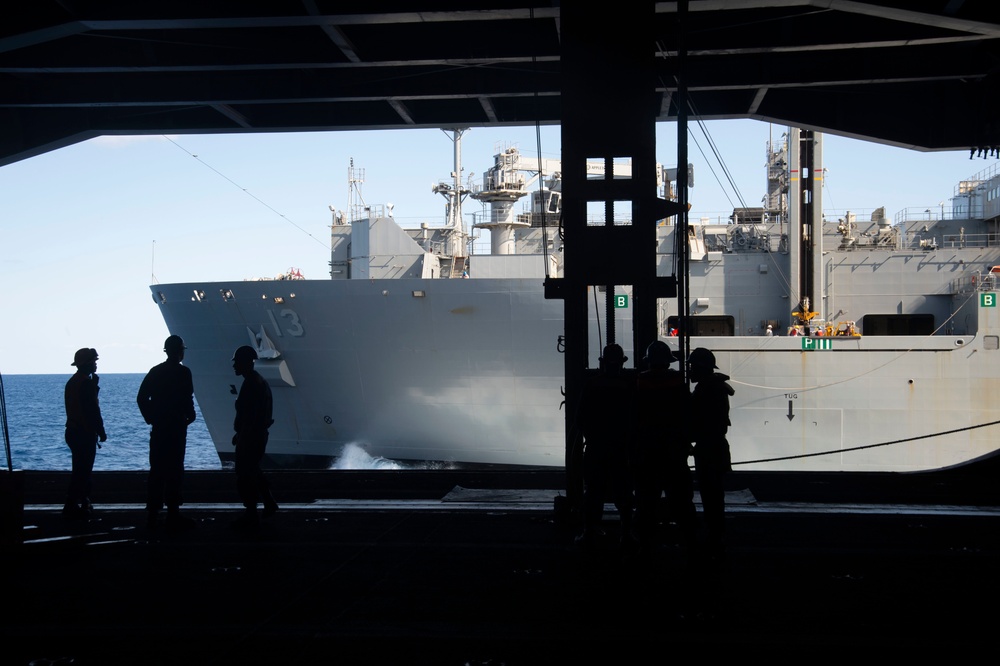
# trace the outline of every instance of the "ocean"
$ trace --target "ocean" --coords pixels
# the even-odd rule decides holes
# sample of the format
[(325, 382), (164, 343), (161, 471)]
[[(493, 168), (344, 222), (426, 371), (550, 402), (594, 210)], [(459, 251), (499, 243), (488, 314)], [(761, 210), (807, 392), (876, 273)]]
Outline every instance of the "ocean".
[[(70, 374), (62, 375), (2, 375), (13, 468), (28, 470), (71, 470), (70, 452), (64, 440), (65, 416), (63, 391)], [(96, 455), (95, 471), (119, 471), (148, 470), (148, 449), (149, 427), (142, 418), (135, 399), (144, 374), (100, 374), (100, 402), (108, 438)], [(218, 470), (222, 467), (212, 440), (196, 403), (197, 420), (188, 427), (185, 468), (196, 470)]]
[[(64, 441), (65, 420), (64, 387), (71, 374), (61, 375), (1, 375), (9, 431), (12, 465), (14, 469), (67, 471), (71, 469), (70, 451)], [(94, 471), (148, 471), (148, 449), (149, 427), (142, 418), (135, 399), (144, 374), (100, 374), (100, 402), (108, 440), (97, 453)], [(404, 463), (370, 455), (359, 444), (351, 443), (346, 445), (331, 469), (358, 470), (446, 469), (452, 464), (438, 462)], [(218, 470), (223, 468), (196, 401), (196, 421), (188, 427), (185, 468), (193, 470)], [(1, 465), (5, 469), (7, 460), (3, 456)]]

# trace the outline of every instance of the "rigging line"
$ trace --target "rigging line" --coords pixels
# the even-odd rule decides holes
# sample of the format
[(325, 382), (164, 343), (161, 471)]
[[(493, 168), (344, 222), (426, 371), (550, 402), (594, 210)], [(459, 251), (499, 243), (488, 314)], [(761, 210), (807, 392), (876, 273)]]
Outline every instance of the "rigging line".
[(776, 462), (781, 461), (840, 454), (859, 451), (943, 436), (998, 425), (1000, 421), (993, 421), (985, 423), (944, 431), (879, 443), (833, 450), (788, 456), (736, 462), (732, 462), (732, 466)]
[[(694, 142), (706, 163), (709, 169), (722, 191), (732, 209), (736, 207), (729, 195), (727, 188), (724, 186), (714, 168), (711, 161), (705, 153), (695, 135), (689, 131), (690, 137)], [(679, 164), (678, 168), (681, 168)]]
[(702, 120), (698, 120), (697, 123), (705, 136), (714, 156), (718, 161), (723, 172), (742, 208), (748, 208), (740, 190), (717, 145), (712, 138), (707, 127)]
[[(787, 276), (782, 269), (780, 264), (773, 256), (769, 241), (765, 252), (780, 280), (779, 284), (782, 284), (796, 300), (798, 295), (797, 290), (789, 281)], [(692, 133), (691, 137), (695, 142), (699, 149), (709, 168), (730, 204), (735, 208), (725, 189), (714, 170), (711, 163), (705, 155), (696, 137)], [(708, 136), (707, 129), (700, 120), (698, 121), (702, 128), (704, 133)], [(737, 188), (736, 193), (744, 207), (746, 207)], [(720, 154), (718, 158), (722, 166), (725, 167)], [(779, 236), (779, 245), (780, 243), (780, 234)]]
[[(807, 387), (777, 387), (753, 384), (732, 379), (732, 383), (752, 388), (779, 391), (777, 392), (792, 391), (804, 392), (827, 388), (862, 378), (886, 367), (918, 349), (916, 346), (901, 352), (896, 356), (877, 366), (857, 375), (841, 379), (833, 382)], [(943, 328), (958, 315), (962, 308), (979, 293), (977, 289), (972, 291), (969, 297), (947, 318), (933, 331), (929, 335), (920, 337), (932, 338)], [(754, 353), (760, 353), (760, 348)], [(750, 361), (748, 357), (744, 363)]]
[(747, 209), (748, 207), (726, 164), (705, 123), (701, 120), (695, 103), (693, 98), (690, 94), (688, 97), (688, 105), (691, 111), (693, 117), (697, 118), (696, 122), (704, 135), (707, 142), (725, 175), (742, 207)]
[[(699, 119), (695, 121), (701, 129), (706, 140), (735, 194), (743, 207), (747, 207), (726, 166), (720, 152), (715, 145), (703, 120)], [(731, 208), (736, 208), (725, 186), (722, 182), (707, 155), (691, 129), (689, 128), (688, 135), (695, 143), (706, 164), (726, 198)], [(688, 106), (691, 110), (693, 115), (697, 117), (696, 107), (689, 91), (688, 96)], [(658, 47), (661, 53), (665, 53), (665, 49), (658, 42)], [(687, 167), (685, 165), (678, 165), (678, 169)]]
[[(721, 181), (704, 150), (691, 129), (689, 128), (688, 133), (689, 137), (693, 139), (706, 164), (732, 208), (736, 208), (726, 188)], [(704, 125), (703, 121), (697, 120), (699, 126), (713, 150), (721, 168), (725, 171), (725, 166), (720, 154), (712, 145), (710, 136), (707, 129)], [(695, 107), (690, 92), (688, 92), (688, 106), (692, 111), (695, 116), (697, 116)], [(662, 43), (657, 42), (657, 48), (663, 59), (666, 59), (666, 50)], [(732, 178), (726, 173), (727, 178), (738, 198), (742, 202), (738, 190), (733, 183)], [(666, 88), (666, 83), (661, 77), (660, 82)], [(678, 169), (688, 167), (685, 165), (678, 165)], [(677, 83), (676, 76), (673, 83)]]
[(324, 247), (328, 247), (328, 245), (314, 236), (308, 231), (271, 206), (224, 174), (217, 169), (206, 162), (197, 155), (192, 153), (177, 142), (166, 135), (161, 135), (178, 148), (198, 161), (204, 166), (211, 170), (268, 209), (305, 234)]

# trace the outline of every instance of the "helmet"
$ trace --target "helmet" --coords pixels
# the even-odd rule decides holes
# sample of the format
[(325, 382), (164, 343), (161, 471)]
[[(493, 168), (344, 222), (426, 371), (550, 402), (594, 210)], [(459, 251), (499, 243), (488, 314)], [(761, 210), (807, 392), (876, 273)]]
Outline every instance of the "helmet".
[(236, 349), (233, 356), (233, 361), (244, 360), (249, 360), (253, 361), (258, 359), (257, 353), (253, 347), (245, 345)]
[(690, 353), (688, 361), (691, 366), (712, 369), (718, 368), (714, 354), (710, 350), (703, 348), (696, 348)]
[(624, 363), (629, 359), (624, 354), (623, 348), (617, 344), (610, 344), (605, 346), (601, 359), (606, 362), (611, 362)]
[(163, 351), (169, 354), (186, 349), (183, 339), (177, 335), (170, 335), (165, 341)]
[(98, 352), (92, 348), (81, 348), (74, 354), (74, 360), (71, 365), (79, 367), (98, 361)]
[(665, 342), (658, 340), (653, 342), (647, 347), (644, 360), (650, 367), (666, 367), (673, 363), (676, 359), (672, 351)]

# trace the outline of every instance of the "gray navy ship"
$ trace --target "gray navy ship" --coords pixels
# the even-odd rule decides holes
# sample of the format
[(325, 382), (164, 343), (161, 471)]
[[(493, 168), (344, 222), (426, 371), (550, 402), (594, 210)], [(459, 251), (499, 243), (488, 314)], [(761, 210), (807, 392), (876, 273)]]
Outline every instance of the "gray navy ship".
[[(543, 280), (562, 275), (559, 162), (526, 158), (514, 146), (499, 150), (481, 183), (462, 183), (458, 129), (453, 178), (432, 188), (446, 198), (446, 223), (439, 227), (402, 228), (388, 206), (370, 205), (362, 197), (363, 172), (351, 166), (348, 212), (335, 212), (331, 230), (331, 279), (305, 280), (294, 269), (276, 279), (152, 285), (152, 293), (170, 332), (184, 337), (198, 402), (222, 461), (230, 460), (236, 382), (229, 357), (237, 346), (251, 343), (260, 355), (256, 367), (272, 384), (275, 412), (267, 458), (275, 466), (326, 468), (351, 444), (379, 457), (403, 461), (440, 461), (476, 465), (563, 466), (566, 420), (563, 405), (563, 303), (544, 298)], [(1000, 408), (1000, 309), (997, 302), (1000, 260), (1000, 175), (991, 169), (956, 184), (949, 209), (902, 211), (890, 219), (884, 209), (828, 212), (822, 206), (822, 135), (793, 128), (767, 148), (767, 194), (760, 208), (739, 208), (726, 220), (692, 219), (685, 239), (671, 218), (657, 224), (659, 273), (676, 272), (678, 243), (689, 244), (691, 346), (711, 348), (734, 387), (731, 438), (734, 464), (738, 469), (804, 471), (913, 471), (945, 468), (989, 456), (995, 451)], [(677, 301), (659, 302), (659, 336), (676, 350)], [(606, 299), (594, 294), (590, 365), (597, 368)], [(612, 313), (619, 331), (631, 331), (630, 293), (623, 288)], [(484, 210), (468, 231), (463, 224), (462, 201), (478, 200)], [(674, 172), (660, 169), (663, 196), (670, 196)], [(488, 230), (490, 252), (473, 252), (474, 240)], [(625, 349), (633, 364), (641, 355)]]

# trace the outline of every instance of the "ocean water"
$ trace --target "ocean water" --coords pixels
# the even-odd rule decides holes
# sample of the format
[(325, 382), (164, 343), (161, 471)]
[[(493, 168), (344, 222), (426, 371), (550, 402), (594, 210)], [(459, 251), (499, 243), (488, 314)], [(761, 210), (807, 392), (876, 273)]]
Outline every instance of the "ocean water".
[[(12, 464), (14, 469), (70, 471), (71, 467), (70, 451), (64, 440), (65, 420), (64, 387), (71, 374), (61, 375), (2, 375), (2, 380), (10, 439)], [(150, 428), (143, 420), (134, 399), (144, 374), (99, 374), (101, 408), (108, 439), (98, 451), (95, 466), (96, 471), (148, 471), (148, 441)], [(331, 469), (350, 470), (449, 469), (453, 464), (441, 462), (403, 463), (368, 454), (360, 443), (346, 445)], [(220, 470), (222, 466), (196, 401), (195, 406), (197, 418), (188, 428), (185, 468), (195, 470)], [(0, 467), (6, 468), (6, 458), (0, 455)]]
[[(29, 470), (71, 470), (70, 452), (64, 440), (65, 416), (63, 391), (70, 374), (62, 375), (6, 375), (2, 376), (13, 468)], [(108, 438), (96, 455), (95, 470), (112, 471), (147, 470), (149, 427), (143, 420), (136, 403), (135, 398), (144, 374), (99, 374), (101, 407)], [(196, 403), (197, 420), (188, 427), (185, 468), (199, 470), (217, 470), (222, 468), (215, 448)]]

